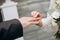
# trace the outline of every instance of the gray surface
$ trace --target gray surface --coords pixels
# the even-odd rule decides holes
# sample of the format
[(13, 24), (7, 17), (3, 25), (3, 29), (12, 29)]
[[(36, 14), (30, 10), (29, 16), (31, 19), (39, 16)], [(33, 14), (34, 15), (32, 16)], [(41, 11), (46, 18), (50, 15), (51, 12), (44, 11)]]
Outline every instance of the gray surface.
[[(29, 14), (33, 11), (38, 11), (42, 13), (43, 13), (44, 17), (46, 17), (46, 13), (48, 9), (49, 2), (48, 1), (46, 2), (34, 1), (29, 1), (25, 2), (20, 2), (18, 5), (19, 9), (18, 7), (19, 15), (21, 16), (30, 16), (32, 14)], [(26, 15), (26, 14), (27, 14), (28, 15)]]
[[(31, 1), (33, 0), (27, 0), (29, 1), (18, 2), (18, 7), (17, 5), (19, 14), (20, 17), (25, 16), (31, 16), (31, 12), (33, 11), (37, 11), (42, 13), (44, 18), (45, 16), (46, 18), (47, 9), (48, 11), (49, 1), (45, 1), (44, 3), (44, 0), (35, 0)], [(24, 33), (26, 33), (30, 31), (36, 30), (40, 27), (36, 27), (36, 25), (32, 25), (32, 26), (25, 29), (24, 28)]]
[[(22, 1), (18, 2), (18, 7), (17, 5), (18, 9), (18, 12), (20, 17), (25, 16), (31, 16), (31, 11), (38, 11), (42, 13), (44, 18), (45, 16), (46, 18), (46, 14), (49, 6), (49, 0), (20, 0)], [(44, 34), (42, 33), (41, 33), (40, 28), (38, 26), (34, 25), (29, 25), (31, 26), (25, 29), (24, 30), (24, 39), (27, 40), (44, 40), (46, 38), (42, 39), (44, 38), (41, 39), (41, 34)], [(53, 40), (56, 40), (54, 39), (53, 38), (52, 36), (52, 39)], [(48, 38), (49, 38), (49, 37), (48, 36)]]
[[(46, 14), (49, 6), (49, 1), (51, 0), (14, 0), (12, 1), (18, 2), (17, 9), (18, 7), (18, 12), (20, 17), (25, 16), (31, 16), (31, 11), (38, 11), (42, 13), (44, 18), (45, 16), (46, 18)], [(44, 34), (40, 32), (43, 32), (39, 29), (41, 28), (35, 25), (30, 25), (30, 27), (28, 27), (25, 29), (24, 30), (24, 39), (27, 40), (45, 40), (45, 38), (41, 38), (41, 34)], [(0, 0), (0, 6), (2, 4), (4, 0)], [(54, 37), (53, 38), (52, 36), (52, 40), (56, 40), (57, 39), (53, 39)], [(48, 36), (48, 38), (49, 38), (49, 37)]]

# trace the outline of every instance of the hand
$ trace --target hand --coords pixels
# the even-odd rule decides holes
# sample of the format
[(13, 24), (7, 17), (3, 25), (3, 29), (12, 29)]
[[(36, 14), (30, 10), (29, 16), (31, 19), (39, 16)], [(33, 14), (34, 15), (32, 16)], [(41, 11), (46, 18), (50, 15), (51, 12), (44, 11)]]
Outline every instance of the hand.
[(25, 28), (30, 25), (33, 24), (38, 24), (40, 22), (37, 20), (41, 19), (39, 18), (28, 17), (23, 17), (18, 20), (21, 22), (23, 28)]
[(34, 12), (31, 12), (31, 15), (35, 18), (40, 18), (40, 21), (39, 19), (40, 22), (36, 25), (42, 26), (42, 20), (41, 22), (42, 16), (42, 14), (36, 11), (32, 11)]
[(32, 11), (31, 14), (34, 18), (40, 18), (41, 19), (42, 18), (42, 14), (36, 11)]

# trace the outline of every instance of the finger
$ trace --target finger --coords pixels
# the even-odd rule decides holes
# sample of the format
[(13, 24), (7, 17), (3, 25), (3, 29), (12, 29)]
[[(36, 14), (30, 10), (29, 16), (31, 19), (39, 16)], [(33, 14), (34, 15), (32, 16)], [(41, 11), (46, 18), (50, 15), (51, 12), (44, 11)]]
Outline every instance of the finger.
[(38, 12), (37, 12), (35, 17), (38, 18), (36, 17), (40, 17), (40, 13)]
[(30, 20), (37, 20), (41, 18), (38, 18), (30, 17)]
[(36, 18), (38, 18), (42, 19), (42, 14), (40, 13), (38, 13)]
[(36, 17), (41, 17), (42, 16), (40, 12), (34, 11), (31, 13), (33, 17), (38, 18)]
[(32, 10), (31, 14), (34, 18), (35, 13), (34, 15), (34, 10), (33, 12)]
[(35, 19), (37, 17), (38, 13), (39, 12), (35, 12), (34, 15)]
[(39, 24), (39, 21), (33, 21), (31, 22), (29, 23), (31, 24)]
[(33, 11), (32, 13), (31, 11), (31, 15), (34, 17), (36, 17), (37, 11)]
[(28, 21), (35, 21), (40, 20), (40, 18), (32, 18)]

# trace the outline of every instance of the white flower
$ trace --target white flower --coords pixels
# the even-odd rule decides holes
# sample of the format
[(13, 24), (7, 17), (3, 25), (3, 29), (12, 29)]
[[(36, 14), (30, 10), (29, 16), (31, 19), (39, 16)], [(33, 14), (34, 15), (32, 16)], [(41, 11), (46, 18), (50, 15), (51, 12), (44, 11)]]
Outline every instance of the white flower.
[(57, 20), (52, 19), (52, 24), (53, 26), (57, 26), (57, 23), (55, 21)]
[(60, 14), (58, 13), (60, 12), (54, 11), (51, 16), (56, 19), (59, 18)]

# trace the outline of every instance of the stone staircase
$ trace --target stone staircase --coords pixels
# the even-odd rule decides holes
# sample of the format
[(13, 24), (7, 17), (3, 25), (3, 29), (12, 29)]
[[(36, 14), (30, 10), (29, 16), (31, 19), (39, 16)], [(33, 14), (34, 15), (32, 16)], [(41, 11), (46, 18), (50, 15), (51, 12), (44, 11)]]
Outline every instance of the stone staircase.
[[(38, 11), (42, 13), (43, 13), (44, 17), (46, 17), (45, 13), (47, 12), (49, 4), (49, 1), (43, 0), (27, 0), (29, 1), (18, 2), (18, 8), (19, 16), (26, 16), (30, 16), (31, 11)], [(28, 15), (26, 15), (26, 14), (27, 14)]]
[[(18, 2), (17, 8), (19, 16), (20, 17), (27, 16), (31, 16), (31, 12), (33, 11), (37, 11), (42, 13), (44, 18), (45, 16), (46, 18), (47, 13), (46, 15), (49, 5), (49, 1), (51, 0), (11, 0), (17, 2)], [(30, 26), (22, 30), (24, 30), (24, 39), (27, 40), (41, 40), (40, 37), (42, 36), (39, 34), (43, 34), (39, 32), (41, 32), (41, 31), (39, 26), (35, 25), (30, 25)], [(43, 40), (45, 39), (41, 39)]]
[[(31, 12), (34, 11), (38, 11), (42, 13), (44, 18), (45, 16), (46, 18), (46, 14), (49, 6), (49, 0), (26, 0), (22, 1), (24, 0), (19, 0), (17, 7), (18, 7), (18, 12), (20, 17), (27, 16), (31, 16)], [(40, 34), (39, 30), (40, 32), (40, 27), (39, 27), (35, 25), (30, 25), (28, 28), (24, 29), (24, 39), (27, 40), (40, 40), (40, 35), (38, 34)]]
[[(49, 1), (44, 0), (46, 1), (38, 0), (39, 1), (35, 0), (36, 1), (32, 0), (34, 1), (28, 0), (30, 1), (22, 2), (18, 2), (17, 9), (18, 7), (18, 12), (20, 17), (25, 16), (31, 16), (31, 12), (33, 11), (37, 11), (42, 13), (44, 18), (45, 16), (46, 18), (46, 14), (49, 6)], [(28, 31), (28, 30), (27, 29), (27, 31)]]

